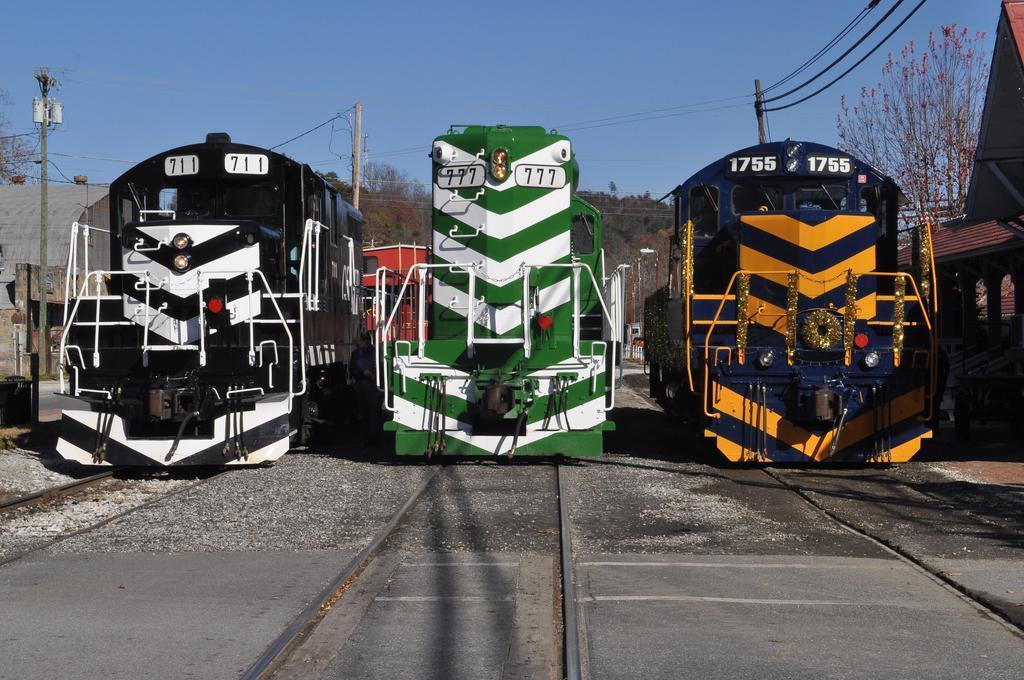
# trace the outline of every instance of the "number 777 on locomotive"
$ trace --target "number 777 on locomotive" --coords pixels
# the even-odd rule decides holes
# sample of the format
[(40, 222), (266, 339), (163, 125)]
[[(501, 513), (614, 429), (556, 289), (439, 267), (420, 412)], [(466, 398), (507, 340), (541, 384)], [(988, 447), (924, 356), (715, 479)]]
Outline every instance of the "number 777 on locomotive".
[(669, 282), (645, 301), (645, 357), (651, 368), (650, 395), (691, 426), (695, 434), (710, 438), (722, 455), (734, 462), (904, 462), (914, 456), (931, 433), (928, 424), (936, 404), (935, 282), (929, 227), (921, 224), (911, 235), (897, 232), (901, 194), (895, 183), (865, 162), (839, 150), (818, 143), (785, 141), (747, 148), (714, 161), (673, 190), (675, 221)]

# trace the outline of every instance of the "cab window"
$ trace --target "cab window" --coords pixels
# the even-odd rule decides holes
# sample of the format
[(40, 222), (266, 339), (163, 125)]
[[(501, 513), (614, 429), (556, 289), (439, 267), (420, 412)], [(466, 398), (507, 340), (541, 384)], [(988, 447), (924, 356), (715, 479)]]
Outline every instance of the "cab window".
[(375, 273), (378, 268), (378, 258), (375, 256), (366, 256), (364, 259), (364, 273), (369, 274)]
[(815, 210), (838, 211), (847, 210), (847, 187), (843, 185), (828, 185), (822, 184), (813, 186), (799, 187), (795, 193), (794, 203), (797, 210)]
[(276, 188), (270, 185), (257, 185), (253, 186), (226, 187), (224, 191), (224, 215), (234, 217), (265, 217), (274, 215), (276, 204)]
[(718, 187), (703, 185), (691, 188), (689, 195), (689, 218), (693, 224), (693, 232), (697, 234), (712, 235), (717, 232), (719, 221), (719, 192)]
[(734, 214), (750, 212), (759, 212), (779, 210), (783, 210), (783, 196), (781, 188), (763, 185), (738, 185), (733, 188), (732, 195), (732, 208)]
[(160, 190), (158, 197), (158, 208), (163, 211), (177, 211), (177, 189), (172, 187), (167, 187)]
[(572, 219), (571, 231), (570, 236), (572, 253), (579, 255), (585, 255), (594, 253), (594, 222), (592, 216), (584, 214), (575, 214)]
[(888, 226), (888, 206), (889, 202), (883, 198), (881, 187), (877, 186), (863, 187), (860, 194), (859, 207), (861, 212), (869, 213), (875, 216), (879, 237), (883, 238), (887, 236)]

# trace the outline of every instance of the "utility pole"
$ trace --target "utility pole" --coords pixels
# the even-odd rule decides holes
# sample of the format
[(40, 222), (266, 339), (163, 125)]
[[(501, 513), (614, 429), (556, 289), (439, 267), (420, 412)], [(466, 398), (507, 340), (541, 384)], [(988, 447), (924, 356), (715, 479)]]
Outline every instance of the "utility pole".
[(49, 126), (62, 123), (62, 104), (50, 98), (50, 92), (60, 87), (57, 80), (43, 67), (36, 70), (35, 77), (38, 82), (42, 98), (33, 100), (33, 122), (40, 124), (40, 260), (38, 274), (39, 314), (38, 335), (38, 345), (40, 369), (42, 373), (49, 373), (48, 300), (47, 230), (48, 224), (48, 179), (47, 134)]
[(352, 157), (352, 176), (353, 198), (353, 206), (359, 210), (360, 186), (360, 173), (361, 151), (363, 142), (362, 138), (361, 125), (362, 106), (360, 102), (356, 102), (355, 106)]
[(759, 143), (763, 145), (767, 141), (765, 128), (764, 115), (764, 109), (763, 94), (761, 88), (761, 83), (759, 79), (755, 79), (755, 109), (758, 125)]

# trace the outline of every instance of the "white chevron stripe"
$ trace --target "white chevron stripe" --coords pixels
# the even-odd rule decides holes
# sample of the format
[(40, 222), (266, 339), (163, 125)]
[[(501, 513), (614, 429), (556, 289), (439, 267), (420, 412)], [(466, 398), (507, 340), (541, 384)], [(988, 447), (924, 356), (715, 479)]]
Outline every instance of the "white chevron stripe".
[[(571, 143), (567, 140), (561, 140), (519, 159), (513, 159), (509, 176), (505, 181), (498, 183), (488, 173), (486, 177), (486, 188), (501, 192), (515, 186), (515, 169), (519, 164), (536, 165), (562, 165), (571, 158)], [(484, 156), (468, 153), (446, 142), (438, 140), (434, 144), (434, 159), (439, 158), (438, 149), (440, 149), (441, 166), (445, 166), (453, 164), (458, 165), (471, 163), (481, 159), (486, 163), (489, 159)], [(451, 190), (443, 189), (434, 184), (435, 200), (438, 191), (451, 195)]]
[[(184, 344), (198, 341), (199, 335), (198, 308), (196, 316), (186, 320), (179, 320), (150, 308), (148, 316), (149, 327), (150, 333), (165, 339), (174, 344)], [(145, 327), (147, 320), (145, 305), (126, 299), (124, 305), (124, 315), (127, 320), (133, 321), (140, 326)]]
[[(448, 384), (448, 393), (470, 402), (476, 402), (475, 378), (470, 374), (434, 360), (429, 357), (420, 358), (414, 354), (410, 357), (405, 355), (397, 357), (392, 356), (394, 369), (399, 378), (399, 383), (402, 384), (402, 379), (420, 381), (423, 375), (444, 376)], [(571, 357), (555, 364), (530, 372), (528, 376), (537, 382), (536, 390), (540, 394), (551, 394), (552, 380), (560, 374), (571, 373), (578, 374), (571, 384), (572, 386), (591, 379), (594, 373), (605, 372), (607, 362), (602, 354), (590, 360), (585, 358), (582, 364)]]
[[(472, 424), (446, 416), (445, 421), (446, 435), (496, 454), (504, 454), (510, 452), (512, 436), (472, 435)], [(604, 401), (603, 394), (590, 401), (568, 410), (568, 422), (576, 430), (593, 428), (603, 422), (606, 418), (602, 409)], [(428, 430), (429, 410), (401, 397), (395, 397), (395, 421), (417, 430)], [(561, 431), (565, 431), (563, 418), (559, 417), (559, 422), (552, 421), (548, 424), (551, 429), (543, 430), (543, 420), (526, 424), (526, 434), (518, 438), (518, 446), (537, 442)]]
[(571, 188), (568, 184), (563, 188), (551, 191), (525, 205), (503, 214), (495, 213), (487, 210), (475, 202), (467, 200), (451, 200), (451, 192), (435, 188), (433, 195), (433, 207), (452, 217), (462, 224), (458, 233), (478, 231), (494, 238), (501, 239), (515, 234), (570, 207)]
[[(259, 269), (259, 251), (257, 243), (249, 246), (242, 246), (226, 255), (182, 273), (170, 269), (152, 260), (147, 254), (128, 249), (123, 249), (124, 269), (130, 271), (148, 272), (153, 285), (159, 285), (161, 281), (167, 280), (163, 287), (169, 292), (180, 297), (185, 297), (197, 293), (197, 279), (200, 272), (204, 273), (208, 278), (231, 278), (241, 271)], [(218, 272), (231, 272), (227, 274), (218, 275)]]
[(435, 232), (435, 255), (453, 264), (476, 265), (476, 277), (496, 285), (504, 285), (519, 276), (523, 264), (537, 265), (550, 264), (569, 256), (571, 244), (569, 231), (563, 231), (550, 239), (518, 253), (506, 261), (500, 261), (489, 258), (468, 247), (464, 243), (448, 238), (439, 238)]
[[(182, 438), (171, 461), (166, 460), (172, 441), (165, 438), (128, 438), (124, 420), (118, 416), (113, 419), (110, 431), (110, 439), (162, 465), (171, 464), (200, 452), (214, 443), (226, 440), (227, 418), (222, 416), (214, 419), (212, 436), (207, 438)], [(247, 433), (262, 425), (288, 413), (287, 395), (273, 395), (256, 402), (254, 411), (245, 412), (243, 425)], [(287, 431), (280, 433), (280, 439), (256, 451), (250, 452), (248, 460), (225, 459), (224, 464), (250, 465), (261, 462), (275, 460), (288, 451), (289, 447)], [(62, 457), (92, 466), (92, 452), (85, 451), (61, 437), (56, 448)], [(64, 409), (63, 416), (76, 421), (91, 429), (97, 429), (98, 413), (79, 409)]]
[[(195, 309), (195, 315), (185, 320), (179, 320), (151, 307), (148, 314), (150, 332), (175, 344), (196, 343), (199, 339), (198, 300)], [(242, 323), (261, 314), (262, 294), (257, 290), (252, 294), (228, 300), (226, 308), (221, 314), (230, 314), (231, 325)], [(142, 302), (137, 302), (123, 295), (123, 311), (125, 319), (132, 321), (145, 328), (147, 321), (146, 305)], [(217, 330), (210, 328), (207, 333), (214, 334)], [(210, 323), (208, 314), (206, 323)]]
[(229, 232), (238, 229), (239, 225), (210, 225), (197, 224), (193, 225), (165, 225), (143, 226), (136, 227), (139, 231), (161, 242), (169, 242), (172, 237), (181, 233), (188, 235), (194, 245), (198, 245)]
[[(476, 323), (499, 335), (506, 333), (522, 324), (522, 303), (515, 303), (499, 308), (489, 304), (477, 302), (477, 310)], [(443, 306), (461, 315), (466, 316), (469, 300), (468, 294), (439, 280), (435, 280), (434, 291), (434, 302)], [(566, 278), (539, 291), (538, 296), (539, 307), (538, 312), (547, 312), (571, 300), (571, 280)]]

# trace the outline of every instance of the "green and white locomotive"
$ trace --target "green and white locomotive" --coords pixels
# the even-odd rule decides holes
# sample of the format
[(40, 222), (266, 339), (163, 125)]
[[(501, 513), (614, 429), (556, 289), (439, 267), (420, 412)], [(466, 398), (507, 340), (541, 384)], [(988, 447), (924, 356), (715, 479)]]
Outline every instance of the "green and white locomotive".
[[(524, 455), (600, 455), (603, 431), (614, 426), (606, 417), (615, 404), (615, 370), (621, 354), (623, 270), (605, 273), (600, 215), (596, 209), (575, 195), (579, 172), (569, 139), (539, 127), (498, 125), (454, 128), (434, 141), (432, 149), (433, 243), (427, 262), (410, 267), (398, 297), (384, 295), (380, 285), (374, 303), (378, 385), (384, 392), (384, 407), (394, 415), (384, 426), (394, 431), (397, 454), (501, 456)], [(396, 318), (414, 317), (414, 334), (397, 332)]]

